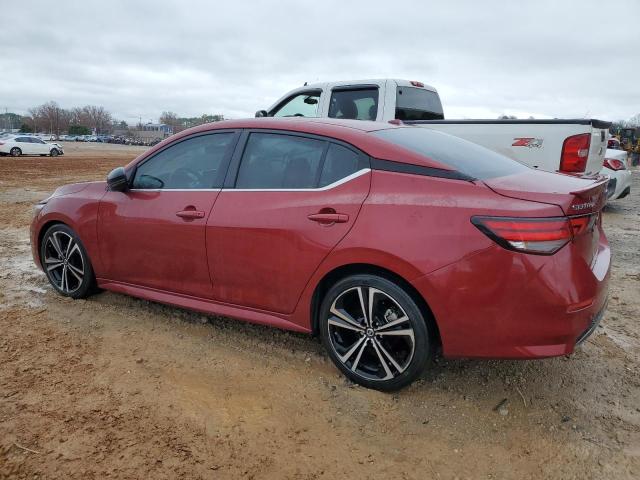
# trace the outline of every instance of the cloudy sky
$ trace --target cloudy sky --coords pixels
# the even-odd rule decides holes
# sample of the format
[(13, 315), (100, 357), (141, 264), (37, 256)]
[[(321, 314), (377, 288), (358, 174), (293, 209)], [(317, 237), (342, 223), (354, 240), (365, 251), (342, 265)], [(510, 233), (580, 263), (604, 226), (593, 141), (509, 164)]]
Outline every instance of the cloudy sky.
[(216, 2), (212, 1), (38, 1), (24, 0), (2, 5), (3, 27), (0, 31), (0, 109), (24, 113), (31, 107), (52, 100), (67, 108), (92, 104), (105, 106), (117, 119), (131, 122), (156, 120), (165, 109), (183, 116), (221, 113), (230, 118), (251, 117), (256, 110), (267, 107), (288, 90), (307, 82), (391, 77), (422, 81), (438, 88), (448, 118), (494, 118), (503, 113), (525, 117), (594, 117), (608, 120), (625, 119), (640, 112), (640, 0), (465, 1), (349, 1), (317, 0)]

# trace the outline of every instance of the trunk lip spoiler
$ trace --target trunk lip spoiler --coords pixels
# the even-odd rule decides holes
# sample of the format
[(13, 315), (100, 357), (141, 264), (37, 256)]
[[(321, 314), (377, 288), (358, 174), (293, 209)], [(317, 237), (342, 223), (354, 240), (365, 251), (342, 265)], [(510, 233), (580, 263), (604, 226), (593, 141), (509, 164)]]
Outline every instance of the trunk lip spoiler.
[(609, 177), (602, 175), (598, 174), (593, 176), (588, 176), (578, 177), (587, 180), (595, 180), (592, 184), (583, 189), (573, 191), (569, 192), (571, 194), (581, 198), (590, 197), (595, 191), (601, 187), (603, 187), (606, 192), (606, 184), (610, 181)]

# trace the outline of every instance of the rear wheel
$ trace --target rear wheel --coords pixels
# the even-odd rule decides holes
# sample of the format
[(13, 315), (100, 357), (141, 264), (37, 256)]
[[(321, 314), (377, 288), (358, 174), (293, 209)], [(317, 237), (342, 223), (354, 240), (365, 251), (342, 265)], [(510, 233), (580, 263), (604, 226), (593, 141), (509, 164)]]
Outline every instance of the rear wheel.
[(42, 266), (50, 283), (60, 294), (74, 298), (84, 298), (92, 293), (95, 283), (95, 279), (93, 271), (88, 255), (76, 233), (66, 225), (58, 224), (52, 226), (46, 231), (42, 241), (40, 255)]
[(17, 147), (13, 147), (10, 151), (10, 155), (16, 157), (21, 155), (22, 153), (21, 149)]
[(422, 373), (431, 355), (431, 349), (427, 327), (424, 316), (410, 295), (398, 285), (384, 278), (368, 274), (351, 276), (337, 282), (325, 296), (320, 311), (320, 327), (322, 341), (335, 365), (351, 380), (366, 387), (386, 391), (399, 389), (411, 383)]

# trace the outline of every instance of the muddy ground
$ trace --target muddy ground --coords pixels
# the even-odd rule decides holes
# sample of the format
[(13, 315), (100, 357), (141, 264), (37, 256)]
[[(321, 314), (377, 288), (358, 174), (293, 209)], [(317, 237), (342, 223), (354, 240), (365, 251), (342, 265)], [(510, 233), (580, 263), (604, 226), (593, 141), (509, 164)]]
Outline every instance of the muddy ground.
[[(63, 158), (0, 158), (0, 478), (180, 478), (331, 479), (336, 478), (469, 479), (623, 479), (640, 478), (640, 172), (635, 171), (632, 195), (607, 207), (604, 221), (614, 254), (610, 305), (602, 325), (580, 350), (569, 357), (537, 361), (439, 361), (421, 380), (399, 393), (387, 394), (366, 390), (348, 383), (331, 364), (316, 339), (226, 319), (205, 316), (104, 291), (88, 300), (71, 301), (55, 294), (31, 261), (28, 233), (32, 204), (63, 183), (104, 178), (109, 169), (126, 163), (143, 150), (135, 147), (70, 144)], [(503, 409), (494, 408), (506, 398)]]

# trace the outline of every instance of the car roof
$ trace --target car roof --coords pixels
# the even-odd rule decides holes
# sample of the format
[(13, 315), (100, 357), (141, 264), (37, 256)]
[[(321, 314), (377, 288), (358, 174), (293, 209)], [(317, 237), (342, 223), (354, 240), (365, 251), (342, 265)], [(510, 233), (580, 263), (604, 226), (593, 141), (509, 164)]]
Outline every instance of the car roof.
[(324, 118), (287, 117), (283, 118), (263, 117), (233, 120), (227, 120), (205, 124), (185, 130), (164, 140), (131, 162), (128, 167), (164, 148), (169, 144), (194, 134), (224, 130), (253, 129), (277, 130), (323, 136), (350, 144), (374, 158), (447, 170), (453, 169), (449, 166), (410, 150), (406, 149), (371, 134), (376, 131), (400, 128), (422, 128), (381, 122)]

